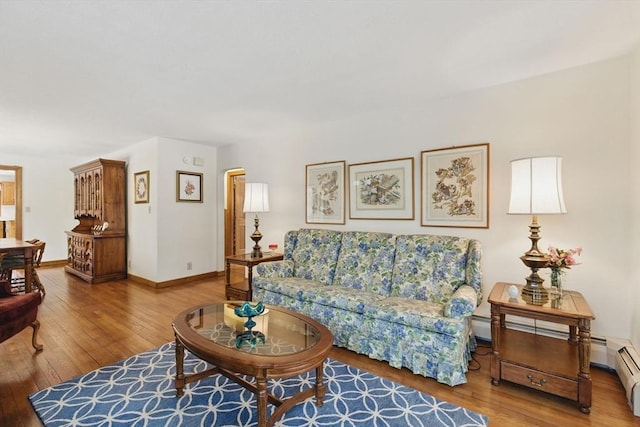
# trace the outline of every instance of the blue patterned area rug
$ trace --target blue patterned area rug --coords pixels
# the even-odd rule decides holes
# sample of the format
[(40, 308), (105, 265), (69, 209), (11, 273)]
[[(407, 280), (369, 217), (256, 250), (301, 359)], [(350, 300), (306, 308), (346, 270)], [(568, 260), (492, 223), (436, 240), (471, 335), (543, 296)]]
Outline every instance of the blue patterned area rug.
[[(64, 426), (251, 426), (257, 423), (256, 399), (253, 394), (222, 375), (215, 375), (186, 385), (184, 396), (178, 398), (174, 387), (175, 365), (174, 342), (162, 346), (33, 394), (28, 397), (45, 427)], [(310, 398), (289, 410), (275, 426), (488, 426), (488, 417), (437, 399), (428, 395), (330, 359), (325, 364), (326, 394), (323, 407), (316, 407), (314, 398)], [(269, 381), (270, 392), (279, 398), (299, 391), (301, 385), (308, 387), (314, 384), (314, 372), (293, 378)], [(186, 351), (185, 373), (199, 372), (211, 367)], [(275, 409), (269, 404), (269, 414)]]

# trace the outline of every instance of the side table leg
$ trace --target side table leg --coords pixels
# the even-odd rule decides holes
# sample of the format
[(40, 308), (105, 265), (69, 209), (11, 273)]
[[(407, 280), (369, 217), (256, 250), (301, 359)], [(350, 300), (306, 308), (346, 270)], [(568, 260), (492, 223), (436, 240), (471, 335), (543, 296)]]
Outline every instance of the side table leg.
[(229, 296), (227, 294), (226, 290), (230, 285), (231, 276), (230, 267), (230, 262), (227, 258), (226, 262), (225, 275), (225, 296), (228, 300), (229, 298)]
[(248, 272), (248, 289), (246, 299), (248, 301), (252, 301), (252, 282), (253, 268), (253, 264), (249, 263), (247, 268)]
[(578, 400), (580, 412), (589, 414), (592, 401), (592, 381), (590, 375), (590, 352), (591, 348), (590, 331), (590, 319), (581, 319), (579, 322), (578, 330), (579, 342), (578, 340), (579, 352), (579, 364), (580, 364), (578, 377)]
[(184, 366), (184, 347), (176, 336), (175, 343), (176, 369), (176, 378), (175, 380), (176, 394), (178, 397), (182, 396), (184, 392), (183, 390), (185, 385)]
[(578, 342), (578, 335), (576, 326), (572, 325), (570, 325), (569, 328), (569, 336), (568, 341), (573, 344), (577, 344)]
[(491, 335), (492, 351), (490, 365), (490, 371), (491, 381), (494, 386), (500, 385), (499, 384), (501, 376), (499, 357), (500, 335), (500, 331), (501, 327), (504, 327), (504, 315), (501, 315), (499, 310), (500, 309), (493, 305), (491, 307)]

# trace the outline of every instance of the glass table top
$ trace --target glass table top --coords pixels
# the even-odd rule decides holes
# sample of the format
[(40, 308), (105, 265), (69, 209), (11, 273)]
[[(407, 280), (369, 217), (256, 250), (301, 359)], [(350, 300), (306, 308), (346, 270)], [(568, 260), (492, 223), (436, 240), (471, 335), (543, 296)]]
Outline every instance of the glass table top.
[(187, 326), (199, 336), (215, 344), (242, 352), (253, 354), (273, 356), (283, 356), (300, 352), (316, 345), (320, 339), (320, 333), (315, 326), (307, 322), (302, 318), (281, 310), (275, 307), (267, 307), (263, 314), (252, 318), (256, 325), (251, 330), (264, 334), (264, 343), (258, 343), (254, 345), (245, 344), (239, 347), (236, 344), (236, 337), (246, 331), (245, 323), (248, 318), (235, 315), (234, 308), (241, 305), (241, 302), (224, 302), (210, 304), (195, 308), (184, 316)]
[[(570, 291), (564, 291), (561, 295), (555, 294), (547, 289), (549, 293), (549, 299), (544, 304), (540, 304), (538, 307), (558, 309), (567, 312), (577, 313), (578, 309), (574, 298), (574, 294)], [(517, 298), (512, 298), (509, 292), (510, 284), (509, 286), (505, 285), (502, 289), (499, 299), (505, 303), (508, 303), (516, 305), (528, 305), (521, 295), (523, 285), (513, 285), (518, 289)]]

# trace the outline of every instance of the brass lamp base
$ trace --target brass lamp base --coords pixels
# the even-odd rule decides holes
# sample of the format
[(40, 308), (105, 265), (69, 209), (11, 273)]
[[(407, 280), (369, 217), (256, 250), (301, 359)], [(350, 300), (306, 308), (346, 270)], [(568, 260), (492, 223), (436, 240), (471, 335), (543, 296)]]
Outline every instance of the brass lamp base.
[(530, 227), (530, 234), (529, 238), (532, 243), (531, 248), (520, 258), (525, 265), (531, 269), (531, 274), (525, 278), (526, 283), (521, 292), (522, 299), (527, 303), (533, 305), (545, 305), (549, 300), (549, 293), (543, 286), (544, 280), (538, 274), (538, 269), (547, 267), (549, 261), (548, 256), (538, 250), (537, 243), (540, 239), (539, 231), (540, 227), (537, 222), (537, 216), (534, 215)]
[(255, 231), (251, 234), (250, 238), (254, 241), (255, 245), (254, 244), (253, 249), (251, 255), (252, 258), (261, 258), (263, 255), (259, 242), (263, 237), (258, 228), (259, 224), (259, 220), (257, 214), (254, 220)]
[(260, 245), (257, 243), (261, 240), (262, 236), (261, 234), (257, 235), (254, 232), (251, 236), (251, 238), (255, 243), (251, 255), (252, 258), (261, 258), (263, 255)]
[(539, 277), (537, 272), (539, 268), (543, 268), (548, 264), (548, 259), (543, 255), (540, 257), (534, 257), (525, 254), (521, 258), (524, 264), (531, 268), (531, 274), (525, 278), (526, 283), (521, 292), (521, 297), (527, 304), (536, 305), (545, 305), (549, 300), (549, 293), (543, 286), (543, 279)]

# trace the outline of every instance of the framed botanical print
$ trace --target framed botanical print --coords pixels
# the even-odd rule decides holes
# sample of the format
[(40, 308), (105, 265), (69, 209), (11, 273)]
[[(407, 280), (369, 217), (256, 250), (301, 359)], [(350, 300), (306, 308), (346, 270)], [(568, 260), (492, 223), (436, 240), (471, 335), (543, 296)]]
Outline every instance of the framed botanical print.
[(349, 165), (350, 196), (350, 219), (383, 219), (410, 220), (414, 219), (414, 157), (355, 164)]
[(149, 203), (149, 171), (145, 171), (141, 172), (134, 173), (134, 201), (136, 204), (141, 203)]
[(489, 228), (489, 143), (421, 151), (421, 226), (485, 228)]
[(306, 223), (329, 224), (345, 224), (345, 161), (335, 161), (333, 162), (319, 163), (306, 165), (305, 195), (306, 209)]
[(182, 171), (176, 171), (176, 202), (196, 202), (203, 203), (203, 174), (201, 173)]

